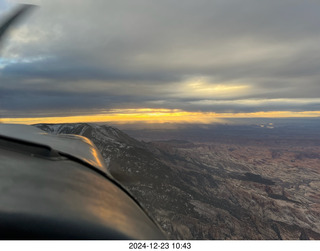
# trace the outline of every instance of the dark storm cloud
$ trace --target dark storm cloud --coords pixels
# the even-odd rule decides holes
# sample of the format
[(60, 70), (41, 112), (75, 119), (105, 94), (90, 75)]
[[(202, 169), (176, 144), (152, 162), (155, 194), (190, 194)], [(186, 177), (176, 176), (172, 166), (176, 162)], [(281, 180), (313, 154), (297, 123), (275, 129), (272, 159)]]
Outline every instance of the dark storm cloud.
[(148, 101), (139, 97), (110, 95), (104, 93), (94, 92), (87, 93), (75, 92), (48, 91), (42, 90), (8, 89), (2, 88), (0, 96), (0, 105), (2, 109), (10, 111), (10, 113), (4, 115), (4, 117), (21, 117), (56, 116), (87, 115), (97, 114), (103, 110), (132, 106), (132, 108), (140, 108), (136, 104), (142, 103)]
[[(318, 110), (320, 102), (317, 98), (320, 91), (320, 17), (319, 13), (320, 5), (317, 1), (306, 1), (284, 0), (280, 1), (236, 0), (192, 0), (176, 1), (172, 0), (152, 1), (148, 0), (94, 1), (58, 1), (44, 1), (41, 6), (8, 41), (4, 53), (4, 59), (0, 60), (0, 90), (5, 109), (9, 112), (21, 110), (38, 111), (57, 111), (62, 107), (73, 111), (78, 108), (84, 110), (123, 107), (179, 108), (191, 111), (243, 111), (294, 110)], [(240, 93), (237, 89), (223, 90), (227, 87), (247, 86)], [(192, 85), (197, 78), (204, 78), (200, 85)], [(254, 102), (243, 102), (246, 98)]]

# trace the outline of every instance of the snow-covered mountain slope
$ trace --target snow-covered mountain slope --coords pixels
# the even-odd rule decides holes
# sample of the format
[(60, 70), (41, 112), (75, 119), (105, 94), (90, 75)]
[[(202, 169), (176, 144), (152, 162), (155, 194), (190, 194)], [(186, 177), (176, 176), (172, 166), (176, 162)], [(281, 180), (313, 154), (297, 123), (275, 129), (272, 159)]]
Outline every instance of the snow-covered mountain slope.
[(90, 139), (97, 147), (100, 151), (105, 161), (110, 172), (122, 185), (128, 189), (131, 193), (149, 213), (164, 229), (168, 234), (169, 238), (180, 239), (185, 237), (175, 234), (172, 225), (167, 223), (171, 221), (166, 215), (162, 217), (162, 212), (166, 212), (171, 209), (172, 201), (176, 198), (167, 192), (171, 192), (170, 186), (166, 186), (168, 181), (177, 181), (176, 173), (158, 159), (150, 150), (151, 146), (133, 139), (123, 132), (115, 128), (103, 125), (99, 125), (82, 123), (76, 124), (37, 124), (35, 126), (49, 133), (58, 134), (75, 134), (84, 136)]
[[(301, 183), (301, 186), (295, 186), (293, 176), (286, 168), (276, 164), (277, 172), (276, 177), (270, 170), (271, 166), (267, 163), (256, 165), (249, 161), (243, 161), (242, 155), (230, 157), (231, 152), (237, 154), (237, 149), (241, 150), (244, 146), (235, 144), (231, 149), (228, 145), (217, 142), (213, 145), (206, 145), (180, 141), (146, 143), (137, 141), (118, 129), (104, 125), (88, 124), (39, 124), (35, 126), (47, 132), (55, 134), (77, 134), (87, 137), (93, 141), (100, 151), (108, 166), (110, 172), (121, 184), (127, 188), (146, 210), (159, 224), (171, 239), (310, 239), (320, 239), (320, 226), (318, 204), (316, 194), (319, 174), (309, 169), (301, 169), (301, 175), (311, 184), (308, 188)], [(305, 193), (307, 188), (311, 195), (307, 197)]]
[(43, 130), (53, 134), (72, 134), (81, 135), (87, 137), (96, 141), (97, 143), (101, 141), (101, 142), (105, 141), (106, 142), (112, 142), (119, 145), (119, 146), (124, 145), (130, 145), (141, 146), (140, 142), (132, 138), (123, 132), (116, 128), (105, 125), (100, 126), (96, 124), (78, 123), (72, 124), (40, 124), (34, 125)]

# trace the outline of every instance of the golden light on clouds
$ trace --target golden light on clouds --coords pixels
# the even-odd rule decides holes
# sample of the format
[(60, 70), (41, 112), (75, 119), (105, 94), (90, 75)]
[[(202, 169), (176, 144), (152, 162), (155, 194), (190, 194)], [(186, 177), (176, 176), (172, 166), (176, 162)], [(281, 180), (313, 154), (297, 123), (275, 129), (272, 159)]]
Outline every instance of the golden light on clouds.
[(130, 123), (198, 123), (206, 124), (217, 123), (222, 123), (226, 121), (223, 119), (238, 118), (305, 118), (320, 117), (320, 111), (303, 111), (299, 112), (285, 111), (255, 112), (251, 113), (226, 113), (204, 112), (189, 112), (177, 109), (152, 109), (147, 108), (143, 109), (117, 109), (111, 110), (102, 114), (98, 114), (81, 116), (50, 117), (26, 118), (1, 118), (2, 123), (25, 124), (48, 123), (78, 123), (82, 122), (91, 123), (97, 123), (101, 122), (110, 123), (117, 123), (121, 124)]
[(181, 94), (185, 96), (200, 97), (218, 97), (216, 96), (223, 97), (235, 97), (250, 91), (250, 85), (241, 83), (213, 83), (204, 77), (200, 78), (193, 78), (186, 81), (183, 85), (182, 89), (180, 90)]

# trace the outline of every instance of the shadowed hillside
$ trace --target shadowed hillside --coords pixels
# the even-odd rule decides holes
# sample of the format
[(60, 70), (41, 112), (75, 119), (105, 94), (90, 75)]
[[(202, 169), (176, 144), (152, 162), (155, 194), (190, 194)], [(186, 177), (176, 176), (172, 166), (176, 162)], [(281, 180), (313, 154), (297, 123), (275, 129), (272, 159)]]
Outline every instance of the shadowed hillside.
[(255, 140), (249, 141), (244, 145), (237, 141), (197, 143), (180, 140), (176, 140), (146, 143), (135, 140), (119, 130), (108, 126), (100, 126), (92, 124), (72, 124), (50, 125), (41, 124), (36, 126), (50, 133), (80, 134), (89, 138), (95, 143), (101, 152), (112, 175), (123, 184), (146, 209), (151, 216), (161, 225), (171, 239), (320, 239), (320, 168), (319, 149), (313, 146), (312, 153), (306, 154), (307, 149), (291, 148), (283, 144), (270, 146), (270, 142), (266, 145), (261, 144), (257, 145)]

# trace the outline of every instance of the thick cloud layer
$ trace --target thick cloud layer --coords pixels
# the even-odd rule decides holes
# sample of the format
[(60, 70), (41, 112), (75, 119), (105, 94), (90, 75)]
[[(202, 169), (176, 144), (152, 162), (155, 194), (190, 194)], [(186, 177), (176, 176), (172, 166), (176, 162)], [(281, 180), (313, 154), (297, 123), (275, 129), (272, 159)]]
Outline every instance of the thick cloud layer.
[[(236, 112), (277, 111), (309, 111), (320, 110), (320, 100), (317, 96), (320, 92), (320, 5), (319, 1), (273, 0), (268, 1), (248, 0), (186, 0), (182, 1), (168, 0), (125, 0), (113, 1), (99, 0), (91, 1), (75, 0), (69, 1), (55, 0), (39, 1), (32, 1), (41, 7), (12, 33), (1, 53), (0, 66), (0, 89), (2, 116), (48, 115), (84, 113), (114, 108), (160, 108), (181, 109), (189, 111)], [(3, 1), (1, 5), (2, 14), (6, 14), (9, 8), (14, 6), (14, 1)]]

